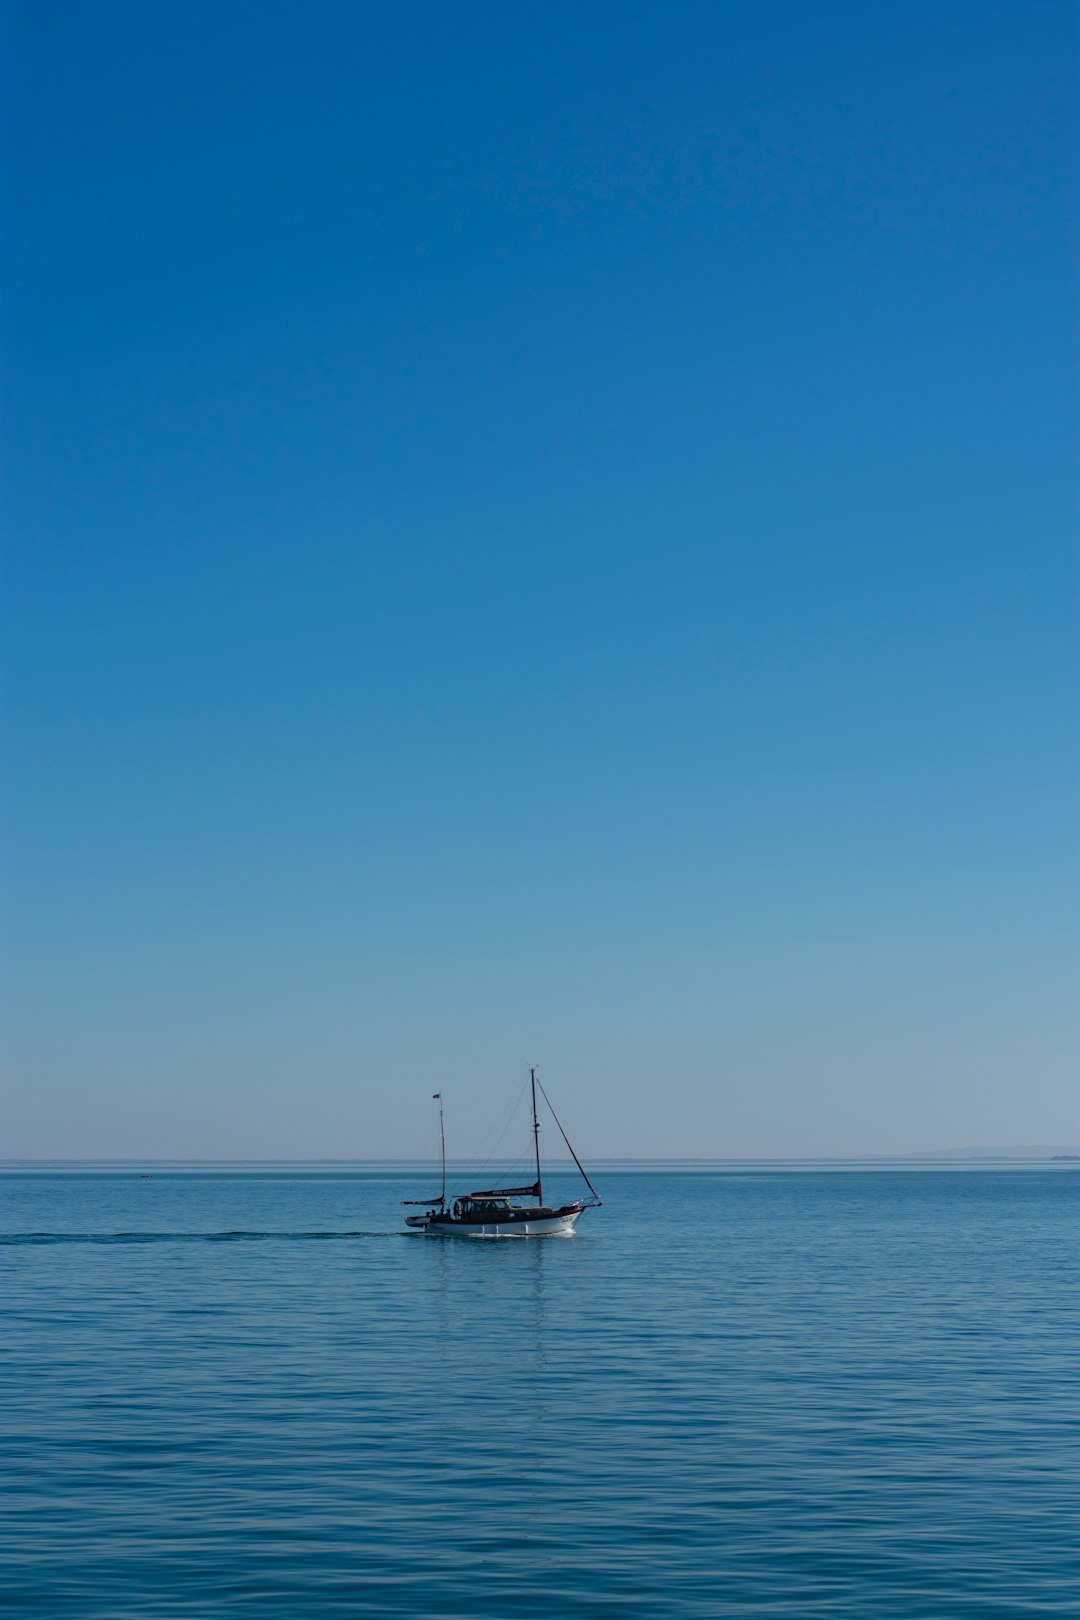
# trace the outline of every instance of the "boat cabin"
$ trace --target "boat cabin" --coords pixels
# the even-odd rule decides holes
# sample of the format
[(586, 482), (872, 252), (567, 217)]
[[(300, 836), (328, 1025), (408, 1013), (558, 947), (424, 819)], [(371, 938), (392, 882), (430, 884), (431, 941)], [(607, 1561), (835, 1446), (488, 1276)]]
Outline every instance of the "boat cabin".
[(510, 1198), (472, 1195), (468, 1195), (456, 1201), (453, 1208), (453, 1213), (456, 1218), (475, 1218), (492, 1221), (497, 1215), (510, 1209)]

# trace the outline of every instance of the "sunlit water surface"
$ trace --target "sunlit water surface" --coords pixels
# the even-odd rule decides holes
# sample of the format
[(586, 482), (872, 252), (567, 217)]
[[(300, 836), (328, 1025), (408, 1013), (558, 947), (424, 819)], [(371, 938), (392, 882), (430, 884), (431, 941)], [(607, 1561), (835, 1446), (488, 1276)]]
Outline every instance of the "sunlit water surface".
[(7, 1613), (73, 1617), (471, 1616), (470, 1620), (858, 1616), (860, 1620), (1076, 1614), (1080, 1596), (1076, 1524), (1077, 1170), (1058, 1169), (604, 1173), (604, 1210), (586, 1214), (575, 1238), (476, 1242), (406, 1234), (399, 1200), (427, 1191), (426, 1178), (394, 1171), (10, 1176), (3, 1181), (4, 1399), (8, 1415), (4, 1602)]

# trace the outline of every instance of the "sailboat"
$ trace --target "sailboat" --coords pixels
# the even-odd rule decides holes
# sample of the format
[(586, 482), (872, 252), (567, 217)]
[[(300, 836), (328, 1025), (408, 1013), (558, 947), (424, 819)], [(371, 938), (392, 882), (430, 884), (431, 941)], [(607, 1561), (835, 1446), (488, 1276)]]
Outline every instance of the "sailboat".
[[(472, 1192), (447, 1200), (445, 1129), (442, 1093), (434, 1094), (433, 1100), (438, 1100), (442, 1175), (441, 1193), (437, 1198), (405, 1200), (407, 1206), (424, 1208), (425, 1213), (405, 1215), (406, 1224), (432, 1235), (456, 1235), (472, 1237), (521, 1237), (537, 1235), (571, 1235), (584, 1209), (600, 1206), (602, 1202), (576, 1154), (533, 1068), (530, 1072), (531, 1103), (536, 1172), (535, 1183), (526, 1186), (495, 1188)], [(540, 1128), (537, 1099), (539, 1090), (591, 1195), (555, 1208), (544, 1203), (540, 1155)], [(535, 1206), (512, 1202), (520, 1198), (536, 1199)]]

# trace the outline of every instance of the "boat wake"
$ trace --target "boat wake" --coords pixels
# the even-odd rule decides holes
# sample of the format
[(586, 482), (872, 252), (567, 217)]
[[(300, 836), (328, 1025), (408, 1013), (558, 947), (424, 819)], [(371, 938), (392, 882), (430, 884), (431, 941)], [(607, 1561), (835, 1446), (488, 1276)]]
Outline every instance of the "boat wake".
[(107, 1244), (204, 1243), (281, 1241), (294, 1242), (359, 1240), (367, 1238), (412, 1237), (412, 1232), (355, 1230), (351, 1231), (246, 1231), (200, 1232), (34, 1233), (0, 1233), (0, 1246), (23, 1246), (69, 1244)]

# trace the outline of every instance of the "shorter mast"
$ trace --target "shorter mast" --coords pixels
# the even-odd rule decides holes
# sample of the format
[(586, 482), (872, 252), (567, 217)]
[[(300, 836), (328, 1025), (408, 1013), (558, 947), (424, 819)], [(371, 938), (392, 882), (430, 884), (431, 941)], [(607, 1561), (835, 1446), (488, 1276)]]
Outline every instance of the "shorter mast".
[(433, 1100), (438, 1100), (440, 1105), (439, 1110), (440, 1143), (441, 1155), (441, 1192), (439, 1198), (403, 1200), (403, 1203), (412, 1206), (424, 1206), (432, 1208), (437, 1205), (444, 1210), (446, 1205), (446, 1159), (445, 1136), (442, 1092), (433, 1094)]
[(438, 1100), (440, 1104), (439, 1113), (441, 1160), (441, 1192), (440, 1203), (445, 1207), (446, 1199), (446, 1156), (444, 1118), (442, 1093), (433, 1094), (433, 1100)]
[(537, 1084), (535, 1068), (531, 1068), (530, 1072), (534, 1138), (536, 1165), (536, 1183), (535, 1194), (540, 1204), (543, 1205), (543, 1199), (540, 1160), (539, 1139), (540, 1128), (537, 1111), (537, 1100), (536, 1096)]

